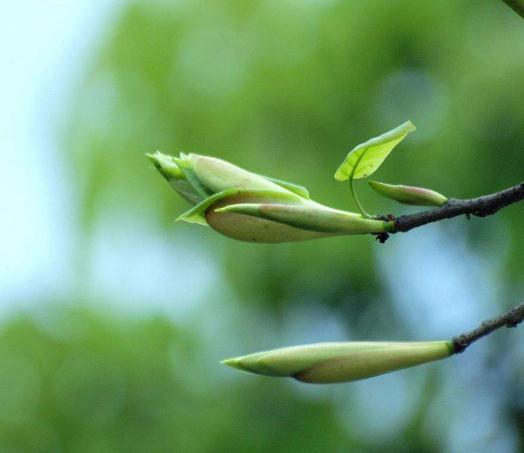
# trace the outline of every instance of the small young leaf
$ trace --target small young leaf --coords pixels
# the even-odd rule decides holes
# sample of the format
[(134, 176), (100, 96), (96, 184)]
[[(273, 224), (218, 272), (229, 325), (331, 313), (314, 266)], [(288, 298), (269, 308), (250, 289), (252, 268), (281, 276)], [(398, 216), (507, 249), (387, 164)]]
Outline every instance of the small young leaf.
[(416, 129), (411, 121), (407, 121), (396, 128), (377, 137), (371, 139), (355, 147), (347, 156), (335, 173), (335, 179), (339, 181), (345, 181), (349, 179), (359, 179), (367, 177), (377, 170), (397, 144), (401, 142), (408, 134)]

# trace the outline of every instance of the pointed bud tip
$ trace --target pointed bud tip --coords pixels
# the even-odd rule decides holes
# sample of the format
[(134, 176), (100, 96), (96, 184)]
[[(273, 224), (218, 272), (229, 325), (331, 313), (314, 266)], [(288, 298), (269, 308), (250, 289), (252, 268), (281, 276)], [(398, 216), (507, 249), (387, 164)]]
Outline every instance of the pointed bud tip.
[(246, 368), (242, 366), (240, 357), (234, 357), (236, 358), (231, 358), (222, 360), (220, 363), (239, 370), (246, 371)]
[(237, 359), (238, 358), (229, 358), (221, 361), (219, 362), (222, 364), (234, 367), (236, 367)]
[(383, 196), (397, 201), (404, 204), (426, 206), (442, 206), (448, 202), (448, 198), (438, 192), (426, 188), (413, 186), (389, 184), (377, 181), (368, 181), (369, 186), (378, 193)]
[(158, 151), (154, 153), (146, 153), (145, 155), (155, 166), (155, 167), (159, 168), (159, 161), (157, 157), (157, 155)]
[(183, 179), (184, 177), (182, 172), (178, 166), (174, 157), (169, 155), (164, 154), (159, 151), (154, 152), (156, 153), (145, 153), (146, 157), (154, 164), (156, 169), (168, 180), (173, 178), (178, 179)]
[(409, 120), (405, 122), (404, 125), (410, 132), (416, 130), (416, 126), (414, 124), (411, 120)]

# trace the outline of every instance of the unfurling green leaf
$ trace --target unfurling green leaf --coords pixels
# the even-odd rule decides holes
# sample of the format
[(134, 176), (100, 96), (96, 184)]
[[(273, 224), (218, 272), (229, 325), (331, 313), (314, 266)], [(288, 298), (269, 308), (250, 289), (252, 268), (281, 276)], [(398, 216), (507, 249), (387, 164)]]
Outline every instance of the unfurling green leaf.
[(335, 179), (339, 181), (345, 181), (349, 179), (359, 179), (367, 177), (377, 170), (393, 149), (399, 143), (410, 133), (416, 129), (411, 121), (407, 121), (396, 128), (377, 137), (371, 139), (355, 147), (347, 156), (335, 173)]
[(291, 377), (307, 383), (335, 383), (359, 380), (445, 358), (453, 354), (453, 347), (450, 341), (432, 341), (430, 342), (364, 342), (322, 343), (284, 348), (252, 354), (236, 358), (225, 360), (222, 363), (244, 371), (270, 376), (285, 377)]
[(448, 199), (443, 195), (435, 191), (429, 189), (418, 187), (402, 185), (395, 185), (374, 181), (369, 181), (368, 183), (370, 187), (380, 194), (404, 204), (424, 206), (442, 206), (447, 203)]

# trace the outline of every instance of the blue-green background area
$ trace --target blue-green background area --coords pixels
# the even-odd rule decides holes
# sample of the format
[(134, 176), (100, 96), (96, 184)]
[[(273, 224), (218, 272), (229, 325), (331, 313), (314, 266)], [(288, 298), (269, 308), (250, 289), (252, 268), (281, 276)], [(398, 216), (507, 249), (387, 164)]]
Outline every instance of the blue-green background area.
[[(346, 185), (335, 182), (333, 173), (351, 147), (411, 119), (418, 127), (391, 155), (373, 177), (384, 182), (427, 186), (451, 197), (466, 198), (500, 190), (523, 180), (524, 98), (524, 21), (500, 1), (335, 0), (65, 1), (11, 5), (0, 20), (2, 55), (0, 124), (2, 221), (0, 227), (0, 452), (305, 452), (444, 451), (511, 452), (524, 449), (524, 350), (521, 331), (501, 331), (455, 358), (357, 383), (317, 386), (241, 373), (218, 364), (221, 359), (265, 349), (319, 341), (448, 339), (524, 299), (522, 205), (515, 205), (490, 218), (455, 219), (394, 236), (382, 246), (368, 236), (333, 238), (294, 244), (268, 245), (238, 243), (198, 225), (174, 224), (175, 217), (188, 208), (144, 158), (145, 152), (192, 152), (220, 157), (253, 171), (307, 186), (315, 200), (341, 209), (356, 210)], [(400, 214), (417, 211), (382, 199), (359, 180), (355, 186), (368, 212)]]

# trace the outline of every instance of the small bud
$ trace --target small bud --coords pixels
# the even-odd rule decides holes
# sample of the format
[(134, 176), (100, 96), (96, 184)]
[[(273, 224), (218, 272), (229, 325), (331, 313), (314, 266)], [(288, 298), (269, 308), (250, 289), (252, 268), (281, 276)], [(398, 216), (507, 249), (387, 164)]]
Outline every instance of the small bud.
[(377, 192), (385, 197), (393, 199), (404, 204), (426, 206), (442, 206), (447, 203), (448, 199), (443, 195), (435, 191), (429, 189), (418, 187), (402, 185), (395, 185), (374, 181), (368, 181), (369, 185)]
[(448, 357), (454, 353), (451, 341), (432, 341), (430, 342), (364, 342), (322, 343), (284, 348), (252, 354), (236, 358), (225, 360), (222, 363), (244, 371), (270, 376), (285, 377), (291, 377), (307, 383), (338, 383), (359, 380), (437, 360)]

